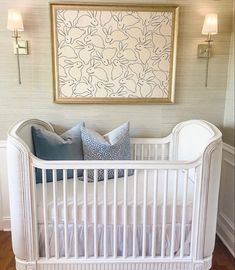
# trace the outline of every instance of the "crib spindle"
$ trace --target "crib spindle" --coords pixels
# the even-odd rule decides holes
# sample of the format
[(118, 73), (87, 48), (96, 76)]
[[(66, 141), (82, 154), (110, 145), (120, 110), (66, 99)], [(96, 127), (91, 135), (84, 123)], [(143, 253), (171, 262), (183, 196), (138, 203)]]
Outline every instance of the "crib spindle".
[[(197, 199), (198, 189), (197, 190), (198, 184), (197, 186), (198, 182), (197, 180), (198, 174), (198, 167), (195, 167), (194, 170), (194, 174), (193, 181), (194, 185), (193, 194), (193, 201), (192, 218), (192, 226), (191, 231), (194, 232), (195, 224), (196, 216), (195, 218), (196, 208), (196, 203)], [(192, 233), (191, 232), (190, 249), (190, 256), (192, 256), (193, 252), (193, 247), (192, 242), (193, 244), (194, 238), (193, 240), (194, 234)]]
[(134, 174), (134, 193), (133, 210), (133, 243), (132, 252), (134, 259), (136, 256), (136, 241), (137, 225), (137, 175), (138, 171), (139, 170), (135, 169)]
[(165, 257), (165, 244), (166, 226), (166, 214), (167, 200), (168, 182), (168, 170), (165, 170), (164, 185), (164, 195), (163, 199), (162, 214), (162, 229), (161, 246), (161, 256), (162, 258)]
[(144, 160), (144, 144), (141, 144), (141, 160)]
[(84, 169), (84, 191), (83, 189), (84, 197), (83, 207), (84, 221), (84, 257), (86, 258), (88, 257), (87, 240), (87, 235), (88, 231), (87, 226), (87, 184), (88, 178), (87, 169)]
[(181, 233), (180, 250), (180, 257), (182, 258), (184, 255), (184, 251), (185, 235), (186, 217), (186, 212), (187, 196), (188, 178), (188, 170), (186, 170), (185, 173), (184, 181), (183, 194), (183, 199), (182, 212), (182, 216)]
[[(36, 180), (34, 168), (32, 166), (31, 171), (32, 181), (33, 197), (33, 202), (34, 219), (37, 220), (38, 216), (37, 211), (37, 201), (36, 184)], [(35, 241), (36, 243), (35, 248), (36, 258), (40, 257), (39, 256), (39, 251), (38, 238), (39, 240), (38, 233), (38, 223), (36, 222), (34, 224), (35, 237)]]
[(143, 228), (142, 245), (143, 245), (142, 248), (142, 257), (145, 257), (146, 255), (146, 220), (147, 204), (147, 197), (148, 181), (148, 171), (146, 170), (144, 170), (144, 192), (143, 209)]
[(49, 259), (50, 256), (49, 251), (49, 245), (48, 228), (48, 214), (47, 197), (47, 191), (46, 174), (46, 170), (44, 169), (42, 169), (42, 179), (43, 197), (43, 216), (44, 220), (45, 244), (45, 251), (46, 259)]
[(114, 225), (113, 230), (113, 257), (116, 258), (117, 256), (117, 180), (118, 172), (116, 168), (114, 171), (114, 188), (113, 192), (114, 196), (114, 214), (113, 219), (114, 219), (113, 223), (114, 221), (113, 227)]
[(97, 179), (98, 175), (97, 173), (97, 169), (94, 169), (94, 210), (93, 214), (94, 226), (94, 257), (96, 258), (98, 257), (97, 242)]
[(155, 152), (154, 156), (155, 160), (158, 160), (158, 144), (155, 144)]
[(156, 253), (156, 235), (157, 217), (157, 207), (158, 189), (158, 170), (154, 170), (154, 183), (153, 192), (154, 196), (153, 207), (153, 219), (152, 236), (152, 257), (155, 257)]
[(173, 258), (174, 256), (175, 237), (175, 233), (176, 219), (176, 210), (177, 198), (178, 180), (179, 173), (177, 169), (175, 172), (174, 184), (173, 191), (173, 195), (172, 212), (172, 223), (171, 240), (171, 244), (170, 257)]
[(151, 160), (151, 144), (148, 144), (148, 160)]
[(127, 254), (126, 250), (127, 238), (127, 191), (128, 193), (127, 186), (127, 180), (128, 172), (125, 168), (124, 173), (124, 198), (123, 213), (123, 217), (124, 215), (123, 220), (124, 220), (123, 223), (123, 257), (126, 258)]
[(65, 247), (65, 257), (68, 258), (68, 224), (67, 207), (67, 170), (64, 169), (63, 172), (63, 196), (64, 212), (64, 231)]
[(77, 170), (73, 170), (73, 189), (73, 207), (74, 225), (74, 257), (77, 258), (78, 258), (78, 225), (77, 208), (77, 175)]
[(57, 172), (54, 168), (53, 170), (53, 194), (54, 218), (54, 228), (55, 246), (55, 256), (58, 260), (59, 256), (59, 252), (58, 239), (58, 219), (57, 202)]
[(107, 258), (107, 184), (108, 176), (108, 172), (105, 168), (104, 173), (104, 199), (103, 203), (104, 203), (103, 207), (104, 229), (104, 238), (103, 243), (104, 241), (104, 258)]
[(162, 144), (161, 147), (161, 160), (165, 160), (165, 144)]
[(138, 145), (134, 144), (134, 154), (133, 159), (136, 160), (137, 160), (137, 146)]

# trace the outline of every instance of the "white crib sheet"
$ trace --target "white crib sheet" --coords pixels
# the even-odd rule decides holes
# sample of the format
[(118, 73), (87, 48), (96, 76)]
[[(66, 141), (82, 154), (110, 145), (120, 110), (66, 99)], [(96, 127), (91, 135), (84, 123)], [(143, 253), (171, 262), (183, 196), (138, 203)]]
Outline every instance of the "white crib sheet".
[[(138, 208), (137, 223), (141, 223), (142, 219), (143, 201), (144, 171), (139, 169), (137, 183), (137, 196)], [(172, 212), (171, 211), (173, 198), (175, 175), (175, 171), (170, 171), (168, 175), (167, 209), (167, 222), (171, 221)], [(153, 204), (154, 171), (149, 171), (148, 176), (147, 205), (147, 223), (151, 224), (152, 202)], [(161, 219), (161, 209), (163, 200), (165, 176), (164, 171), (159, 171), (157, 193), (157, 214), (158, 220)], [(132, 218), (134, 194), (133, 195), (134, 185), (134, 176), (129, 176), (127, 180), (128, 223), (131, 224), (133, 219)], [(180, 222), (181, 217), (183, 194), (183, 186), (185, 174), (183, 171), (180, 171), (178, 181), (177, 197), (176, 220)], [(113, 202), (114, 196), (114, 179), (107, 180), (107, 199), (108, 223), (112, 223)], [(73, 201), (73, 179), (67, 179), (67, 205), (68, 221), (73, 221), (74, 206)], [(57, 206), (58, 220), (63, 222), (64, 218), (63, 184), (63, 181), (57, 181)], [(124, 196), (124, 178), (118, 178), (117, 182), (118, 214), (118, 218), (117, 222), (121, 224), (122, 222), (122, 209)], [(97, 204), (98, 218), (97, 223), (102, 223), (102, 210), (104, 194), (104, 181), (97, 182)], [(87, 200), (88, 222), (93, 224), (93, 203), (94, 183), (87, 183)], [(54, 211), (53, 198), (53, 183), (47, 183), (47, 194), (48, 216), (48, 221), (53, 222)], [(192, 180), (190, 177), (188, 181), (187, 199), (186, 222), (191, 222), (191, 210), (193, 198), (193, 189), (194, 185)], [(80, 180), (77, 180), (77, 195), (78, 201), (77, 210), (78, 220), (83, 220), (82, 206), (83, 204), (83, 186), (84, 182)], [(36, 184), (37, 204), (37, 214), (39, 223), (43, 223), (43, 215), (42, 184)]]
[[(143, 208), (143, 200), (144, 170), (138, 172), (137, 189), (137, 199), (138, 203), (137, 210), (137, 216), (136, 255), (142, 255)], [(152, 170), (148, 174), (147, 206), (146, 217), (146, 256), (151, 255), (153, 204), (153, 197), (154, 175)], [(165, 256), (169, 255), (171, 240), (172, 206), (175, 176), (175, 171), (168, 173), (168, 184), (166, 214)], [(127, 256), (132, 256), (132, 247), (133, 235), (132, 228), (133, 224), (134, 176), (129, 176), (127, 180), (127, 200), (128, 204), (127, 211)], [(114, 190), (114, 180), (112, 179), (107, 181), (107, 242), (108, 256), (113, 256), (113, 216), (114, 210), (113, 206)], [(123, 220), (124, 178), (118, 178), (117, 183), (117, 196), (118, 200), (117, 213), (117, 236), (118, 256), (122, 256), (123, 244)], [(162, 206), (164, 190), (165, 174), (163, 171), (159, 171), (158, 179), (157, 206), (156, 246), (156, 255), (160, 255), (161, 247), (162, 215)], [(68, 248), (69, 256), (74, 256), (74, 230), (73, 217), (74, 213), (73, 194), (73, 179), (67, 180), (67, 203), (68, 225)], [(178, 180), (175, 235), (174, 253), (178, 255), (180, 244), (182, 213), (183, 187), (185, 173), (181, 170)], [(103, 222), (104, 218), (103, 213), (104, 181), (97, 182), (97, 215), (98, 255), (103, 257)], [(93, 203), (94, 183), (87, 183), (87, 196), (88, 252), (89, 256), (94, 256), (94, 251), (93, 242), (94, 236), (93, 217), (94, 207)], [(63, 180), (57, 183), (57, 210), (58, 216), (59, 252), (60, 256), (65, 256), (64, 245), (64, 212), (63, 189)], [(78, 203), (77, 207), (78, 225), (78, 238), (79, 256), (84, 256), (83, 197), (83, 181), (77, 179), (77, 191)], [(54, 256), (55, 252), (53, 227), (54, 229), (53, 183), (47, 183), (48, 221), (48, 231), (50, 256)], [(185, 245), (185, 255), (189, 254), (190, 244), (193, 192), (193, 182), (191, 178), (188, 181), (186, 214)], [(39, 248), (40, 256), (45, 256), (45, 242), (43, 218), (42, 184), (37, 184), (37, 209), (39, 228)], [(190, 175), (192, 178), (192, 171)]]
[[(89, 257), (94, 256), (94, 224), (89, 224), (87, 228), (87, 251)], [(64, 224), (58, 224), (58, 241), (59, 257), (65, 257), (65, 247)], [(103, 225), (99, 224), (97, 227), (97, 248), (98, 256), (104, 256), (104, 234)], [(74, 224), (68, 224), (68, 257), (74, 257)], [(49, 257), (55, 257), (55, 237), (52, 223), (48, 225)], [(126, 256), (132, 256), (133, 236), (133, 229), (132, 225), (127, 225), (126, 242)], [(107, 248), (107, 256), (113, 256), (113, 225), (108, 225), (106, 230), (107, 232), (106, 244)], [(80, 257), (84, 256), (84, 228), (83, 224), (78, 224), (78, 256)], [(135, 253), (136, 251), (136, 256), (142, 256), (142, 248), (143, 226), (138, 224), (137, 228)], [(166, 224), (165, 244), (164, 255), (169, 257), (171, 249), (171, 236), (172, 228), (171, 224)], [(123, 225), (117, 225), (117, 256), (123, 256)], [(42, 223), (39, 227), (39, 257), (45, 257), (45, 243), (44, 226)], [(181, 225), (176, 223), (175, 229), (174, 256), (178, 256), (180, 251), (181, 231)], [(185, 256), (190, 255), (191, 224), (186, 224), (185, 230), (184, 253)], [(156, 225), (155, 252), (155, 256), (161, 256), (161, 245), (162, 229), (161, 225)], [(152, 226), (148, 225), (146, 227), (146, 256), (152, 256)]]

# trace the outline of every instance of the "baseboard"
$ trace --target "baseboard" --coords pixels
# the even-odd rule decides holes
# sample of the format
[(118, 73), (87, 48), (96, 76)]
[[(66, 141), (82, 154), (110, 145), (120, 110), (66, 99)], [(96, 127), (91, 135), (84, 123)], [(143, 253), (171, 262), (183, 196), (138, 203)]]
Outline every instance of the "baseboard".
[(234, 234), (235, 236), (234, 224), (226, 217), (225, 217), (221, 214), (219, 214), (217, 222), (217, 234), (223, 243), (234, 257), (235, 257), (235, 249), (234, 251), (235, 243), (235, 239)]
[(10, 231), (11, 229), (11, 221), (10, 217), (3, 217), (2, 221), (3, 225), (2, 227), (3, 231)]

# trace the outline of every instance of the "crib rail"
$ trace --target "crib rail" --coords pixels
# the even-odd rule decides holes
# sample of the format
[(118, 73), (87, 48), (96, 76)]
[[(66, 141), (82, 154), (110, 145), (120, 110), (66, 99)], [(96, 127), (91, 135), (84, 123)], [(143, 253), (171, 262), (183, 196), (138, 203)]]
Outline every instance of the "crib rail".
[[(197, 216), (199, 204), (198, 191), (200, 184), (201, 162), (200, 158), (193, 162), (143, 161), (42, 161), (31, 155), (34, 201), (35, 229), (38, 256), (47, 259), (55, 258), (91, 260), (95, 258), (125, 260), (126, 258), (159, 260), (180, 258), (192, 258), (196, 241), (195, 234), (198, 221)], [(36, 184), (35, 170), (41, 170), (42, 175), (41, 184)], [(49, 174), (52, 182), (48, 183)], [(39, 203), (42, 208), (42, 214), (40, 209)]]

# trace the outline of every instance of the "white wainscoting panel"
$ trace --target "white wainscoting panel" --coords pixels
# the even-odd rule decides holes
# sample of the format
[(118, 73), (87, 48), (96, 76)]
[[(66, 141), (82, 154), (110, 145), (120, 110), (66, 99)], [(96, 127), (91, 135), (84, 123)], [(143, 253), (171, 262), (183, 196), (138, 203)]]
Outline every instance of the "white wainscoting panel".
[(6, 151), (6, 141), (0, 141), (0, 230), (10, 230), (10, 217), (9, 198), (8, 186), (7, 175), (7, 170)]
[[(234, 207), (234, 189), (235, 185), (234, 174), (234, 147), (231, 146), (224, 143), (223, 148), (222, 174), (221, 178), (220, 197), (218, 219), (217, 233), (223, 242), (230, 251), (233, 256), (235, 256), (234, 245), (235, 247), (235, 242)], [(10, 214), (9, 203), (8, 186), (7, 175), (6, 152), (6, 141), (0, 141), (0, 230), (10, 230)]]
[(235, 209), (234, 201), (235, 195), (235, 181), (234, 176), (235, 178), (234, 172), (235, 168), (234, 157), (235, 150), (234, 147), (224, 143), (223, 148), (222, 172), (221, 177), (220, 192), (219, 207), (217, 225), (217, 233), (220, 238), (225, 245), (229, 250), (235, 258), (235, 219), (234, 215)]

